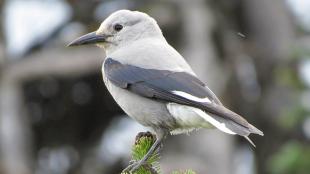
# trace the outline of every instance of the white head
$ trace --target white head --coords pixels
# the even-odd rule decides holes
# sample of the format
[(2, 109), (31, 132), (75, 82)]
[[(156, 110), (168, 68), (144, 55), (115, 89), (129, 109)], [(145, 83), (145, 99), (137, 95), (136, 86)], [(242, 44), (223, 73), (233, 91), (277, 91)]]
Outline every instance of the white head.
[(113, 13), (106, 19), (102, 23), (97, 31), (87, 34), (75, 40), (68, 45), (71, 46), (75, 45), (92, 44), (96, 44), (101, 47), (104, 47), (107, 51), (111, 51), (124, 45), (129, 44), (140, 39), (150, 38), (152, 37), (160, 39), (164, 39), (161, 31), (158, 25), (154, 19), (148, 15), (144, 13), (136, 11), (124, 10), (120, 10)]

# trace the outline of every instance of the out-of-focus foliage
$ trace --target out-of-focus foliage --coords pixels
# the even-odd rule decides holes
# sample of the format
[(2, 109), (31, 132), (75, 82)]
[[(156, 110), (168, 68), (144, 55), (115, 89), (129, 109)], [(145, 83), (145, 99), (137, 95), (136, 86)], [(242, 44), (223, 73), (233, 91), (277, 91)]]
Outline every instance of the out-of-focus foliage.
[(286, 143), (273, 155), (269, 161), (270, 171), (273, 174), (305, 174), (309, 173), (310, 169), (310, 146), (296, 141), (291, 141)]
[(282, 116), (278, 118), (278, 124), (283, 128), (288, 130), (297, 129), (298, 129), (298, 126), (302, 126), (301, 125), (309, 113), (304, 108), (299, 105), (295, 105), (297, 106), (292, 106), (291, 108), (287, 108), (285, 111), (284, 110)]

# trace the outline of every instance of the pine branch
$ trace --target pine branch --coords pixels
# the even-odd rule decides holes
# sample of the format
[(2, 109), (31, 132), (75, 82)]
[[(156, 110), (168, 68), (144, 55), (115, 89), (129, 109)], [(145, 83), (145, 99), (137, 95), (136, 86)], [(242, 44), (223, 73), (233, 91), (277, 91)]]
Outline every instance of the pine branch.
[[(145, 155), (151, 147), (156, 140), (156, 136), (149, 132), (140, 132), (136, 137), (135, 143), (132, 149), (132, 160), (137, 161), (141, 160)], [(159, 174), (160, 172), (160, 166), (159, 162), (160, 156), (158, 151), (155, 152), (155, 153), (151, 155), (151, 157), (147, 160), (147, 164), (138, 169), (135, 173), (136, 174)]]
[[(142, 159), (146, 154), (156, 140), (156, 136), (149, 132), (140, 132), (136, 137), (135, 143), (132, 148), (132, 162), (138, 161)], [(160, 161), (160, 155), (159, 151), (157, 151), (146, 161), (148, 162), (133, 173), (136, 174), (161, 174), (159, 159)], [(197, 174), (193, 171), (191, 170), (187, 170), (185, 171), (175, 171), (170, 174)]]

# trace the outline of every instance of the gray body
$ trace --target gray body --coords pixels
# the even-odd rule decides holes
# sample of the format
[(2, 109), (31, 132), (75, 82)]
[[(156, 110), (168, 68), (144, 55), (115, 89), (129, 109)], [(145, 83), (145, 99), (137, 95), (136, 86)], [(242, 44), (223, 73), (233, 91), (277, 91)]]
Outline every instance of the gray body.
[[(154, 41), (154, 39), (146, 39), (133, 42), (130, 46), (122, 47), (118, 49), (110, 54), (108, 52), (107, 56), (112, 58), (124, 64), (128, 64), (149, 69), (154, 69), (176, 71), (185, 71), (191, 74), (194, 74), (190, 67), (176, 50), (168, 44), (164, 38), (161, 38)], [(170, 113), (167, 108), (167, 103), (156, 101), (148, 98), (142, 97), (127, 90), (116, 86), (107, 79), (104, 72), (104, 66), (102, 66), (102, 72), (105, 84), (114, 99), (125, 112), (127, 114), (142, 125), (155, 129), (162, 128), (166, 129), (170, 131), (180, 128), (175, 119)]]
[(105, 78), (105, 83), (109, 91), (119, 106), (123, 109), (126, 114), (141, 124), (145, 126), (157, 129), (159, 128), (172, 129), (176, 127), (176, 122), (172, 115), (171, 115), (167, 109), (166, 104), (162, 102), (158, 102), (138, 95), (130, 92), (124, 89), (118, 87), (113, 84), (106, 79)]
[[(181, 105), (174, 103), (161, 102), (161, 101), (149, 99), (117, 86), (112, 83), (106, 78), (104, 66), (101, 67), (105, 85), (118, 105), (124, 110), (126, 114), (143, 125), (152, 128), (156, 131), (160, 129), (163, 129), (173, 134), (187, 133), (195, 129), (204, 128), (214, 128), (212, 125), (196, 113), (192, 111), (192, 108), (187, 106)], [(172, 47), (168, 44), (163, 36), (156, 39), (152, 38), (141, 39), (123, 47), (118, 48), (112, 52), (107, 52), (107, 57), (116, 60), (123, 64), (127, 64), (148, 69), (167, 70), (177, 72), (186, 72), (194, 76), (197, 76), (195, 74), (183, 57)], [(216, 99), (218, 104), (221, 104), (214, 94), (212, 93)]]

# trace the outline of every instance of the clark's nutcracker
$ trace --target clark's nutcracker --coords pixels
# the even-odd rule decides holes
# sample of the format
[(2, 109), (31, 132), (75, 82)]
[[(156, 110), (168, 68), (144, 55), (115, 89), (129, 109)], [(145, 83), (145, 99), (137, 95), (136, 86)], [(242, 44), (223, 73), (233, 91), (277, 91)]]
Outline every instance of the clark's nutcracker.
[(95, 44), (105, 49), (107, 57), (104, 61), (102, 68), (102, 72), (105, 85), (119, 106), (131, 117), (143, 125), (152, 128), (158, 137), (156, 141), (142, 160), (134, 163), (126, 168), (125, 171), (134, 171), (141, 166), (160, 145), (164, 137), (169, 133), (176, 134), (188, 132), (198, 128), (210, 128), (214, 127), (228, 134), (244, 136), (253, 146), (253, 142), (248, 137), (251, 133), (263, 135), (263, 132), (247, 122), (244, 118), (225, 107), (211, 90), (199, 79), (185, 60), (166, 40), (156, 22), (153, 18), (142, 12), (125, 10), (119, 10), (110, 15), (101, 25), (97, 31), (84, 35), (70, 43), (68, 46), (91, 44)]

